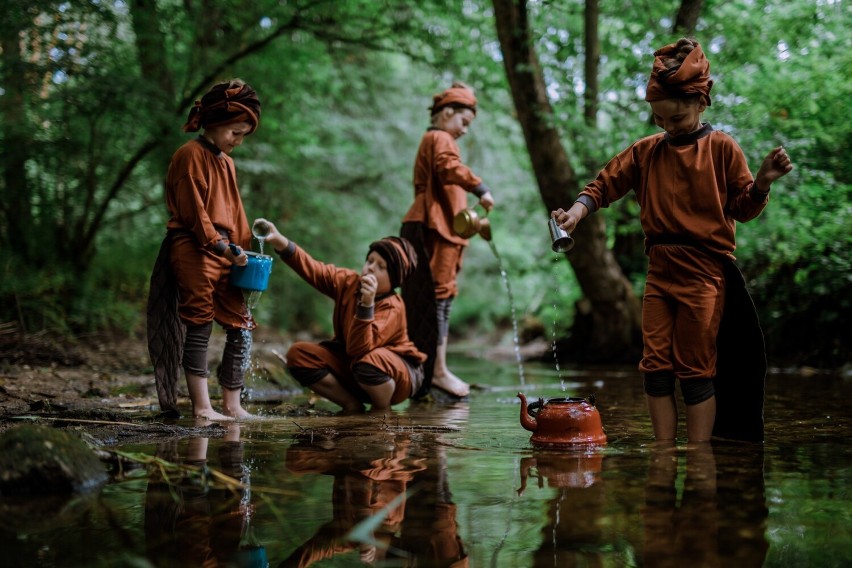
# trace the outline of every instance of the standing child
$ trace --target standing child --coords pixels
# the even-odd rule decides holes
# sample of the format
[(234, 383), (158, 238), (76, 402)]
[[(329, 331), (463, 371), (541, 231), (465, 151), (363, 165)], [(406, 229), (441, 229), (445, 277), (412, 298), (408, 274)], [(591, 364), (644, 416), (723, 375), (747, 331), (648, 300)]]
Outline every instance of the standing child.
[[(148, 310), (149, 352), (154, 363), (161, 408), (176, 413), (176, 378), (179, 366), (183, 366), (194, 417), (218, 420), (250, 417), (241, 405), (240, 397), (251, 349), (252, 331), (256, 326), (246, 307), (241, 290), (229, 284), (228, 276), (232, 265), (246, 265), (247, 257), (239, 247), (250, 247), (251, 234), (237, 184), (235, 166), (230, 154), (259, 125), (260, 103), (254, 90), (242, 81), (235, 79), (213, 86), (194, 106), (183, 129), (188, 132), (204, 131), (201, 135), (180, 147), (171, 160), (166, 181), (166, 199), (170, 217), (167, 223), (167, 232), (152, 276)], [(207, 382), (209, 374), (207, 356), (208, 343), (214, 320), (226, 330), (226, 341), (217, 378), (222, 389), (223, 414), (212, 409)], [(233, 243), (238, 246), (236, 255), (228, 246)]]
[(674, 393), (677, 378), (686, 406), (687, 435), (691, 442), (708, 441), (712, 435), (716, 411), (714, 380), (717, 369), (717, 335), (725, 301), (725, 272), (735, 250), (735, 221), (744, 222), (757, 217), (767, 205), (771, 183), (791, 171), (793, 165), (782, 146), (769, 151), (754, 180), (741, 149), (731, 137), (700, 121), (701, 113), (711, 104), (709, 64), (698, 42), (684, 38), (657, 51), (645, 98), (649, 102), (655, 123), (665, 131), (639, 140), (613, 158), (584, 190), (568, 211), (559, 209), (550, 214), (570, 233), (582, 218), (633, 190), (641, 209), (640, 220), (645, 236), (649, 264), (643, 303), (642, 327), (644, 344), (643, 355), (639, 368), (644, 375), (644, 388), (656, 439), (672, 441), (676, 437), (677, 411)]
[(314, 288), (334, 301), (333, 322), (334, 337), (330, 341), (293, 343), (285, 356), (288, 370), (297, 382), (342, 407), (344, 413), (364, 412), (364, 404), (370, 404), (372, 411), (383, 411), (406, 400), (420, 388), (424, 377), (423, 364), (426, 358), (408, 338), (405, 305), (394, 290), (402, 284), (416, 266), (417, 258), (411, 245), (407, 240), (396, 237), (388, 237), (372, 243), (360, 273), (317, 261), (293, 242), (279, 233), (273, 224), (263, 219), (254, 221), (268, 223), (270, 232), (266, 239), (285, 263)]
[[(437, 316), (437, 345), (431, 384), (459, 398), (469, 395), (469, 385), (450, 371), (446, 362), (450, 306), (458, 293), (456, 278), (462, 266), (462, 257), (469, 240), (456, 235), (452, 229), (454, 216), (467, 207), (467, 195), (472, 192), (479, 200), (479, 204), (488, 212), (494, 207), (494, 200), (488, 187), (462, 161), (456, 140), (465, 135), (476, 116), (477, 101), (472, 89), (462, 83), (456, 82), (448, 89), (433, 97), (431, 112), (431, 125), (422, 139), (416, 156), (413, 175), (414, 201), (403, 220), (403, 236), (422, 234), (422, 245), (427, 255), (433, 281)], [(407, 230), (414, 224), (422, 226), (422, 231)]]

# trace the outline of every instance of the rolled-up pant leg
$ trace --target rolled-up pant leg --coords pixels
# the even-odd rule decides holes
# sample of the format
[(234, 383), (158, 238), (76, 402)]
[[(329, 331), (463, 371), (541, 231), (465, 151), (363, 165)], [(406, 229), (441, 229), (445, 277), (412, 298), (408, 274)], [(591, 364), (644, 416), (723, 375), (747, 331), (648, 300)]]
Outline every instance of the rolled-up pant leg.
[(295, 380), (307, 388), (330, 373), (348, 391), (361, 401), (368, 404), (370, 398), (360, 385), (360, 381), (370, 384), (377, 384), (391, 380), (395, 382), (395, 389), (391, 399), (391, 404), (396, 404), (405, 400), (411, 396), (411, 370), (402, 357), (385, 348), (378, 348), (358, 360), (353, 360), (346, 355), (342, 347), (331, 343), (296, 342), (290, 348), (286, 356), (288, 370)]

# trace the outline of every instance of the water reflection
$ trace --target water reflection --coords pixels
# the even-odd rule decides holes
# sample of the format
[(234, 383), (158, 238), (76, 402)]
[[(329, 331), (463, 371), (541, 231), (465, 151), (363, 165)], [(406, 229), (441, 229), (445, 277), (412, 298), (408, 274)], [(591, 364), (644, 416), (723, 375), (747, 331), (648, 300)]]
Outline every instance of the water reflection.
[(28, 508), (11, 496), (0, 497), (0, 512), (6, 513), (0, 531), (0, 566), (61, 566), (66, 567), (235, 565), (238, 554), (262, 550), (272, 566), (310, 562), (313, 554), (328, 554), (313, 566), (360, 566), (361, 554), (375, 565), (468, 565), (477, 567), (586, 566), (797, 566), (845, 567), (852, 556), (852, 444), (850, 440), (852, 380), (840, 377), (804, 381), (800, 376), (775, 376), (767, 382), (766, 443), (655, 447), (639, 376), (632, 370), (615, 370), (607, 376), (570, 370), (570, 393), (562, 392), (551, 365), (528, 367), (526, 390), (541, 395), (574, 396), (596, 391), (609, 445), (590, 454), (540, 450), (530, 446), (529, 433), (518, 423), (517, 372), (510, 360), (501, 364), (452, 365), (473, 382), (498, 386), (474, 392), (469, 403), (449, 408), (427, 404), (405, 405), (384, 417), (287, 414), (239, 425), (242, 431), (211, 428), (208, 439), (120, 444), (121, 450), (209, 468), (207, 481), (216, 481), (214, 470), (234, 477), (234, 484), (200, 483), (198, 476), (178, 478), (173, 467), (141, 467), (123, 471), (97, 495)]
[(376, 435), (321, 440), (307, 432), (286, 450), (286, 468), (295, 475), (327, 475), (333, 478), (332, 500), (333, 516), (281, 563), (280, 567), (304, 567), (335, 556), (357, 553), (360, 562), (370, 565), (409, 565), (443, 567), (467, 566), (466, 555), (456, 520), (456, 506), (453, 502), (447, 478), (445, 450), (437, 433), (426, 431), (385, 429)]
[[(521, 484), (517, 494), (524, 495), (530, 477), (537, 477), (538, 486), (556, 489), (549, 500), (539, 546), (533, 553), (533, 566), (581, 566), (634, 565), (660, 567), (713, 566), (759, 567), (764, 565), (769, 547), (766, 535), (767, 509), (764, 490), (762, 445), (695, 444), (684, 447), (656, 445), (650, 447), (643, 487), (632, 487), (623, 477), (630, 466), (624, 456), (599, 453), (540, 451), (522, 459), (520, 464)], [(638, 509), (633, 521), (638, 527), (625, 522), (624, 512), (634, 508)]]
[[(211, 439), (202, 437), (164, 443), (157, 447), (156, 456), (170, 462), (198, 468), (203, 475), (186, 475), (177, 480), (161, 475), (154, 474), (148, 484), (144, 504), (145, 517), (144, 524), (147, 557), (158, 567), (214, 566), (263, 567), (268, 566), (264, 547), (256, 542), (251, 524), (254, 506), (251, 502), (250, 472), (244, 463), (244, 451), (239, 424), (230, 424), (226, 435), (215, 443), (218, 461), (209, 464), (208, 453)], [(211, 466), (233, 479), (234, 483), (213, 483), (207, 474)]]
[[(768, 511), (765, 504), (762, 445), (720, 445), (716, 450), (708, 443), (690, 445), (682, 451), (663, 445), (654, 446), (649, 463), (644, 506), (642, 513), (645, 528), (644, 553), (645, 565), (675, 568), (687, 564), (699, 566), (716, 566), (759, 567), (763, 565), (768, 548), (765, 534)], [(680, 467), (681, 458), (685, 463), (685, 468)], [(682, 484), (677, 483), (679, 477), (683, 477)]]
[(602, 481), (603, 454), (596, 452), (543, 450), (521, 460), (521, 486), (518, 490), (519, 496), (524, 493), (532, 468), (538, 472), (538, 487), (543, 487), (546, 480), (548, 487), (556, 488), (556, 493), (549, 503), (540, 546), (533, 552), (533, 566), (586, 566), (590, 567), (603, 566), (612, 547), (613, 531), (602, 521), (605, 517), (606, 503), (605, 485)]

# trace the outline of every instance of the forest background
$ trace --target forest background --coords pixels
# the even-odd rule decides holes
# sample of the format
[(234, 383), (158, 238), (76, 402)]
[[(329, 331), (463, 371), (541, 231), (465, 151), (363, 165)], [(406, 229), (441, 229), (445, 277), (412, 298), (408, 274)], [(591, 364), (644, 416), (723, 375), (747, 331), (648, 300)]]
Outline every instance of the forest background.
[[(233, 153), (248, 218), (266, 216), (319, 260), (359, 268), (369, 242), (397, 232), (413, 195), (410, 171), (433, 95), (459, 79), (476, 88), (480, 115), (461, 144), (464, 159), (494, 191), (498, 207), (489, 215), (496, 254), (479, 236), (471, 240), (452, 317), (452, 333), (512, 345), (514, 316), (523, 340), (556, 338), (561, 357), (578, 363), (635, 362), (641, 343), (637, 319), (645, 265), (636, 201), (630, 196), (582, 224), (568, 258), (550, 252), (546, 223), (550, 209), (568, 205), (608, 159), (635, 140), (655, 132), (643, 95), (654, 49), (687, 34), (701, 41), (713, 68), (713, 102), (703, 119), (732, 135), (744, 149), (754, 172), (769, 149), (784, 144), (796, 169), (773, 186), (770, 206), (757, 220), (739, 226), (737, 257), (762, 319), (771, 365), (840, 369), (852, 361), (848, 322), (852, 316), (852, 134), (848, 125), (852, 110), (852, 11), (845, 0), (508, 1), (462, 0), (182, 0), (4, 0), (0, 32), (0, 208), (0, 339), (6, 344), (45, 334), (78, 339), (97, 334), (143, 337), (148, 280), (167, 220), (162, 185), (171, 153), (191, 136), (180, 131), (190, 106), (214, 82), (239, 76), (256, 88), (263, 103), (261, 128)], [(276, 262), (270, 286), (253, 312), (261, 327), (284, 334), (328, 334), (331, 304)], [(512, 303), (500, 274), (503, 268), (511, 288)]]

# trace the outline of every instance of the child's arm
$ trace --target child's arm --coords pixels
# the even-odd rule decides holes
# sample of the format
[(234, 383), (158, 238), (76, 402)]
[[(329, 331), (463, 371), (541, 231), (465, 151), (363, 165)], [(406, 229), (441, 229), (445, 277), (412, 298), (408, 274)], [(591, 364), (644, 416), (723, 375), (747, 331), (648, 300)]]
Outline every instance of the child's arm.
[(770, 151), (763, 161), (755, 179), (755, 190), (760, 193), (765, 194), (769, 192), (771, 183), (782, 177), (791, 171), (793, 167), (792, 163), (784, 148), (780, 146)]
[(269, 229), (268, 234), (264, 239), (278, 253), (279, 257), (303, 279), (324, 295), (335, 298), (337, 290), (337, 275), (340, 269), (330, 264), (323, 263), (312, 258), (307, 252), (300, 248), (292, 241), (280, 233), (273, 223), (263, 218), (255, 219), (254, 224), (261, 223), (266, 223)]
[(576, 202), (566, 211), (561, 208), (551, 212), (551, 217), (555, 219), (565, 231), (572, 234), (579, 222), (589, 214), (589, 209), (584, 205), (580, 201)]
[(254, 221), (253, 225), (261, 222), (267, 224), (269, 232), (264, 241), (272, 246), (276, 252), (280, 254), (286, 250), (289, 246), (290, 241), (278, 231), (274, 224), (269, 221), (262, 218), (259, 218)]

